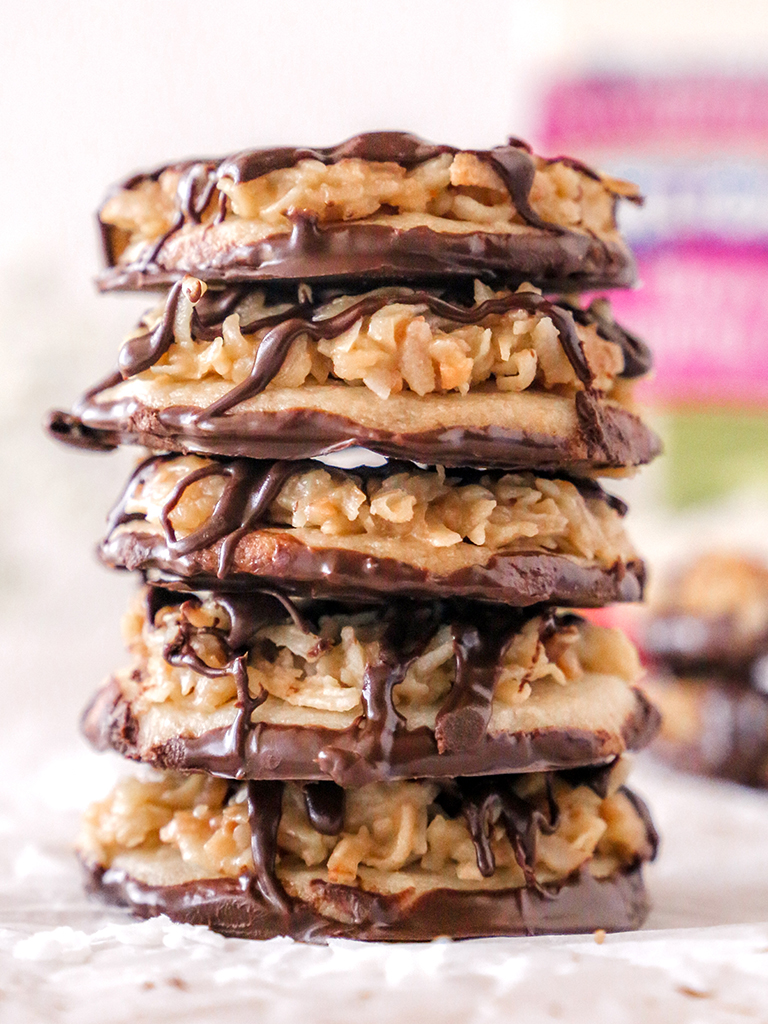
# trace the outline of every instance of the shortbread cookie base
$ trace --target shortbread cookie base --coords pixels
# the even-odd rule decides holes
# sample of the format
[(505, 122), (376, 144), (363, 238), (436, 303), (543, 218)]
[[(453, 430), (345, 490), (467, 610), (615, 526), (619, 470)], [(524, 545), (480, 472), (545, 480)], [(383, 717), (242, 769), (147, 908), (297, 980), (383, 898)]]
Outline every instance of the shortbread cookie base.
[(609, 566), (589, 565), (569, 556), (536, 552), (492, 555), (484, 562), (469, 561), (455, 570), (441, 571), (343, 543), (323, 545), (303, 543), (301, 538), (273, 529), (247, 535), (238, 545), (231, 570), (218, 576), (221, 544), (182, 556), (171, 555), (161, 536), (128, 530), (108, 536), (99, 548), (99, 555), (108, 566), (141, 571), (150, 582), (174, 588), (247, 592), (257, 587), (274, 586), (298, 596), (377, 599), (399, 597), (458, 597), (508, 603), (519, 608), (546, 602), (571, 607), (600, 607), (612, 602), (641, 600), (646, 571), (641, 560), (619, 561)]
[(587, 871), (581, 871), (563, 885), (541, 892), (529, 888), (487, 891), (435, 890), (414, 898), (407, 892), (387, 896), (317, 880), (312, 892), (319, 905), (333, 906), (347, 921), (329, 920), (306, 903), (291, 909), (290, 914), (278, 915), (254, 890), (247, 877), (190, 882), (172, 886), (152, 886), (137, 880), (122, 870), (87, 866), (89, 890), (109, 903), (127, 907), (140, 917), (149, 918), (163, 914), (175, 921), (204, 925), (231, 937), (261, 939), (285, 935), (304, 941), (321, 942), (337, 936), (372, 941), (429, 941), (438, 937), (467, 938), (502, 936), (583, 933), (601, 929), (607, 932), (639, 929), (650, 907), (639, 866), (605, 879), (596, 879)]
[(203, 419), (202, 413), (228, 390), (226, 386), (206, 384), (170, 388), (134, 379), (78, 403), (73, 414), (53, 413), (48, 426), (54, 437), (72, 445), (106, 451), (125, 443), (140, 444), (152, 450), (267, 458), (297, 459), (329, 454), (358, 444), (389, 457), (432, 465), (532, 469), (585, 475), (646, 464), (662, 451), (659, 438), (639, 417), (620, 406), (578, 393), (576, 400), (549, 393), (473, 392), (423, 396), (405, 392), (381, 400), (363, 388), (329, 384), (290, 389), (274, 388), (246, 401), (225, 416)]
[(112, 680), (94, 699), (83, 715), (83, 732), (98, 750), (113, 749), (122, 755), (160, 768), (202, 771), (227, 778), (331, 780), (346, 787), (407, 778), (436, 778), (570, 769), (608, 762), (627, 751), (643, 749), (656, 736), (660, 721), (658, 711), (640, 690), (612, 677), (590, 676), (573, 685), (581, 689), (577, 698), (564, 702), (556, 684), (541, 684), (541, 692), (510, 717), (520, 719), (520, 727), (510, 724), (504, 732), (492, 728), (466, 748), (440, 752), (434, 730), (423, 725), (410, 730), (398, 724), (387, 742), (386, 752), (379, 751), (362, 718), (343, 729), (259, 721), (243, 730), (237, 721), (206, 730), (197, 723), (197, 730), (168, 735), (175, 723), (160, 711), (136, 719), (117, 678)]

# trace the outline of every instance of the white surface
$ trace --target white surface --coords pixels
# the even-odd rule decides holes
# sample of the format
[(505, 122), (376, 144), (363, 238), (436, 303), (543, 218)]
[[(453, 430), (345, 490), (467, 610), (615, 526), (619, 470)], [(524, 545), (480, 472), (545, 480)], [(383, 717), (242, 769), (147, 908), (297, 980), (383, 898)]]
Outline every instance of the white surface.
[(225, 939), (204, 929), (157, 920), (143, 923), (85, 898), (69, 844), (77, 826), (76, 806), (106, 792), (117, 762), (72, 745), (31, 770), (19, 786), (0, 797), (0, 1022), (32, 1024), (154, 1024), (250, 1021), (351, 1024), (359, 1021), (434, 1024), (504, 1021), (565, 1021), (593, 1023), (768, 1021), (768, 795), (681, 777), (648, 765), (638, 765), (632, 783), (648, 799), (664, 838), (660, 860), (648, 870), (648, 883), (655, 906), (646, 929), (636, 934), (608, 936), (601, 945), (593, 937), (486, 940), (391, 946), (337, 940), (324, 947), (304, 946), (285, 939), (262, 942)]

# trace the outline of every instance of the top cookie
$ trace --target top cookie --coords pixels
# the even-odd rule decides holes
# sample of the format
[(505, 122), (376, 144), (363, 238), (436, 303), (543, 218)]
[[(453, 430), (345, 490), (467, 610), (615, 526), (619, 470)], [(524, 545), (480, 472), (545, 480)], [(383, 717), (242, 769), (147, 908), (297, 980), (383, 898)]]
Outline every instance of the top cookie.
[(635, 281), (634, 262), (616, 227), (615, 208), (618, 197), (641, 201), (634, 186), (602, 175), (570, 158), (543, 159), (518, 139), (484, 152), (430, 144), (402, 132), (375, 132), (354, 137), (338, 146), (324, 149), (286, 148), (246, 151), (226, 157), (183, 162), (135, 175), (113, 189), (98, 213), (107, 267), (97, 280), (102, 290), (162, 287), (189, 273), (211, 283), (280, 279), (307, 280), (357, 277), (420, 280), (442, 276), (472, 275), (514, 286), (526, 280), (548, 291), (627, 286)]

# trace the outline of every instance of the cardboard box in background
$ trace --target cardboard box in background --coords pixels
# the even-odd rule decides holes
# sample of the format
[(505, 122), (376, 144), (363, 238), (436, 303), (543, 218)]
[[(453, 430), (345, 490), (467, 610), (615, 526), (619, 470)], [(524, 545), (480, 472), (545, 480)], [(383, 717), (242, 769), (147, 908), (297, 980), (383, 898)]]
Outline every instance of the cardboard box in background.
[(725, 497), (737, 490), (764, 486), (768, 497), (768, 78), (712, 75), (662, 77), (585, 75), (554, 83), (545, 95), (537, 144), (546, 153), (575, 153), (612, 174), (637, 182), (647, 199), (643, 209), (622, 209), (622, 227), (637, 255), (641, 288), (610, 296), (618, 320), (647, 339), (655, 352), (655, 376), (640, 387), (639, 398), (663, 414), (660, 421), (667, 452), (662, 471), (662, 496), (673, 508)]

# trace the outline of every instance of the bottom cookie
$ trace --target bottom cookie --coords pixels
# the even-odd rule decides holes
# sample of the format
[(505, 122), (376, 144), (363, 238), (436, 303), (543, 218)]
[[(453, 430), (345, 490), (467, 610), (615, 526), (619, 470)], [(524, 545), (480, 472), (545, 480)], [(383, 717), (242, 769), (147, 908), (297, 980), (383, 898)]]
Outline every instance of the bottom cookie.
[(657, 837), (644, 805), (621, 784), (626, 769), (620, 762), (603, 769), (441, 781), (378, 783), (344, 791), (333, 783), (229, 782), (200, 775), (165, 773), (151, 780), (123, 779), (106, 800), (87, 812), (79, 848), (92, 891), (145, 917), (165, 914), (177, 921), (207, 925), (227, 935), (255, 938), (289, 935), (307, 941), (341, 936), (384, 941), (429, 940), (442, 935), (452, 938), (635, 929), (649, 910), (639, 866), (655, 855)]

